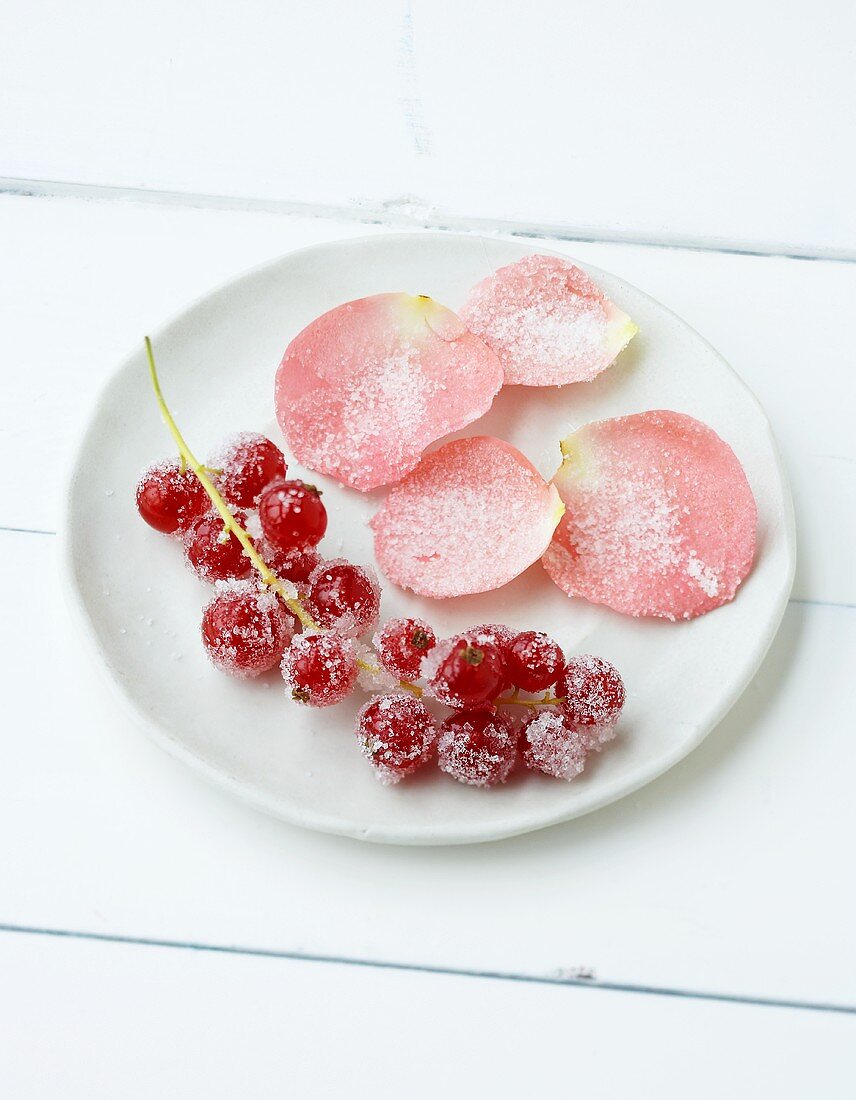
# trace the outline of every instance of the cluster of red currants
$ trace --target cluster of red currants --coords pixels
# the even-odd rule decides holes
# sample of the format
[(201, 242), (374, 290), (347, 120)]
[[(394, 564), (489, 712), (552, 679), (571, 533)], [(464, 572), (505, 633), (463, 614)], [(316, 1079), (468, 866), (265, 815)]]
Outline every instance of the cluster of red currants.
[[(261, 434), (243, 433), (227, 440), (204, 468), (232, 520), (228, 525), (197, 474), (178, 462), (161, 462), (144, 471), (135, 496), (140, 514), (154, 529), (180, 538), (189, 567), (202, 579), (215, 584), (215, 593), (203, 611), (201, 630), (204, 647), (216, 668), (241, 677), (253, 677), (279, 664), (291, 698), (317, 708), (340, 703), (359, 682), (376, 694), (359, 712), (356, 730), (362, 750), (383, 782), (396, 782), (436, 756), (441, 769), (463, 783), (486, 787), (504, 781), (520, 758), (529, 767), (568, 780), (581, 772), (587, 755), (611, 738), (624, 701), (624, 686), (614, 666), (597, 657), (566, 657), (557, 643), (538, 631), (515, 632), (502, 625), (486, 625), (440, 642), (429, 624), (415, 619), (391, 619), (374, 636), (374, 652), (358, 641), (377, 625), (381, 592), (372, 572), (344, 560), (323, 561), (316, 547), (327, 529), (327, 514), (318, 489), (299, 480), (286, 480), (287, 466), (282, 452)], [(453, 710), (439, 725), (424, 701), (427, 697)]]
[(538, 631), (515, 632), (501, 624), (482, 625), (439, 643), (430, 625), (419, 620), (401, 619), (389, 621), (374, 638), (379, 661), (388, 672), (405, 682), (424, 681), (424, 695), (453, 710), (437, 727), (424, 701), (404, 692), (387, 693), (369, 701), (358, 715), (357, 730), (362, 749), (383, 781), (396, 782), (437, 755), (439, 767), (460, 782), (476, 786), (491, 786), (505, 781), (518, 761), (555, 777), (570, 780), (582, 771), (587, 755), (612, 739), (626, 694), (618, 671), (608, 662), (592, 655), (566, 658), (557, 642)]

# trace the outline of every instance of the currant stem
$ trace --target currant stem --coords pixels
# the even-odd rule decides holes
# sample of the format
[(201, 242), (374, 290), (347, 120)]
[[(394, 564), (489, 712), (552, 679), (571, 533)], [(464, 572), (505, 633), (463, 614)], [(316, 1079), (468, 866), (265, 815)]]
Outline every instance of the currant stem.
[(531, 709), (535, 709), (544, 706), (560, 705), (565, 699), (546, 695), (540, 699), (534, 700), (525, 700), (516, 698), (516, 691), (512, 696), (504, 698), (500, 697), (494, 700), (494, 705), (522, 706)]
[[(160, 386), (150, 338), (146, 335), (145, 343), (151, 380), (161, 414), (179, 449), (182, 473), (187, 465), (192, 469), (223, 520), (225, 531), (233, 533), (240, 543), (244, 554), (259, 573), (264, 584), (278, 595), (306, 629), (323, 632), (306, 611), (299, 598), (288, 595), (282, 583), (268, 567), (256, 550), (248, 534), (235, 518), (226, 502), (210, 479), (209, 474), (219, 474), (223, 471), (198, 462), (179, 429), (167, 405)], [(423, 688), (402, 679), (400, 686), (418, 697), (422, 696)], [(373, 674), (380, 674), (381, 668), (357, 658), (357, 666)]]
[(225, 530), (235, 535), (242, 547), (244, 554), (259, 573), (264, 584), (277, 594), (305, 628), (318, 629), (317, 625), (304, 609), (301, 602), (288, 594), (281, 582), (271, 571), (256, 550), (248, 534), (237, 521), (225, 501), (209, 477), (210, 469), (198, 461), (190, 449), (178, 427), (167, 405), (160, 386), (150, 338), (146, 335), (145, 342), (151, 380), (161, 414), (178, 447), (182, 463), (190, 467), (196, 475), (223, 521)]
[[(400, 680), (398, 685), (418, 698), (422, 697), (424, 693), (423, 688), (418, 685), (405, 680)], [(378, 675), (383, 671), (380, 667), (365, 661), (359, 657), (356, 662), (358, 667), (374, 675)]]

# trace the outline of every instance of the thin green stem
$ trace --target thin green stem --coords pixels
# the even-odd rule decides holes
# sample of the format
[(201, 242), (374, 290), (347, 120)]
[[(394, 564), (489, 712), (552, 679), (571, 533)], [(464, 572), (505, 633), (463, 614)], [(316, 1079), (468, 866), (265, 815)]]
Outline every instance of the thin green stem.
[(515, 706), (519, 706), (535, 710), (540, 707), (558, 705), (562, 703), (564, 699), (546, 695), (540, 699), (534, 700), (526, 700), (517, 698), (517, 691), (511, 697), (500, 697), (494, 700), (494, 705)]
[(197, 460), (183, 436), (170, 411), (161, 389), (150, 339), (146, 335), (145, 342), (151, 380), (161, 414), (178, 447), (182, 462), (191, 468), (223, 520), (224, 528), (238, 539), (244, 554), (259, 573), (264, 584), (277, 594), (306, 629), (318, 629), (317, 625), (304, 608), (300, 600), (290, 594), (257, 552), (249, 535), (237, 521), (209, 476), (209, 469)]
[[(272, 572), (256, 550), (251, 538), (232, 513), (228, 505), (208, 475), (222, 472), (215, 468), (205, 466), (197, 460), (183, 436), (170, 411), (161, 389), (150, 338), (146, 336), (145, 341), (151, 381), (162, 416), (179, 449), (182, 472), (188, 465), (197, 477), (223, 520), (225, 530), (235, 535), (242, 547), (243, 552), (258, 572), (264, 584), (278, 595), (306, 629), (322, 631), (302, 605), (299, 597), (290, 595), (278, 577)], [(423, 694), (423, 688), (402, 679), (400, 686), (420, 698)], [(379, 674), (382, 670), (377, 666), (358, 658), (357, 666), (373, 674)]]

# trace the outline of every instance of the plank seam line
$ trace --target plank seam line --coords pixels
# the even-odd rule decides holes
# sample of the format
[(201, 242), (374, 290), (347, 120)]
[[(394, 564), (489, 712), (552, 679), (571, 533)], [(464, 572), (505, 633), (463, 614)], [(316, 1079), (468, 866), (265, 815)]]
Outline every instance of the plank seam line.
[(402, 972), (472, 978), (554, 986), (563, 986), (722, 1003), (856, 1015), (856, 1006), (817, 1001), (721, 993), (629, 983), (603, 982), (572, 977), (530, 974), (510, 971), (484, 970), (370, 959), (365, 958), (176, 940), (0, 923), (0, 932), (83, 941), (182, 950), (248, 957), (266, 958)]
[(298, 217), (346, 221), (368, 224), (474, 233), (501, 234), (527, 239), (625, 245), (686, 250), (706, 253), (806, 260), (825, 262), (856, 263), (856, 249), (767, 243), (664, 232), (658, 235), (599, 227), (456, 215), (439, 211), (431, 204), (420, 199), (407, 197), (374, 203), (358, 202), (351, 205), (326, 204), (245, 196), (233, 196), (201, 192), (191, 192), (22, 177), (0, 177), (0, 193), (24, 197), (76, 198), (112, 201), (134, 201), (156, 205), (280, 214)]

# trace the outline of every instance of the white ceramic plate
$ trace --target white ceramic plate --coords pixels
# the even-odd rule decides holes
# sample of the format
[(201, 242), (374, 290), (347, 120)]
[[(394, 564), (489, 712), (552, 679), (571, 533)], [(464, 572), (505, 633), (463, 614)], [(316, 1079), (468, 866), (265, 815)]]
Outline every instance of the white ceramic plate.
[[(733, 447), (745, 468), (759, 507), (758, 562), (734, 602), (688, 624), (634, 620), (562, 595), (537, 564), (505, 588), (481, 596), (434, 603), (385, 587), (381, 616), (415, 614), (428, 618), (442, 635), (485, 620), (543, 629), (572, 651), (600, 653), (619, 666), (629, 692), (619, 738), (572, 784), (524, 772), (497, 790), (465, 788), (430, 766), (395, 788), (383, 788), (359, 753), (352, 732), (354, 711), (363, 698), (320, 712), (287, 701), (277, 673), (246, 684), (215, 672), (203, 654), (197, 626), (207, 589), (185, 569), (179, 546), (143, 525), (134, 508), (134, 487), (143, 466), (175, 451), (150, 393), (142, 343), (107, 384), (84, 434), (68, 488), (64, 559), (86, 636), (137, 719), (156, 741), (216, 782), (265, 811), (306, 827), (377, 841), (405, 843), (467, 843), (513, 835), (581, 815), (625, 795), (657, 777), (691, 751), (726, 713), (752, 678), (775, 633), (790, 593), (794, 566), (793, 520), (789, 493), (766, 416), (750, 392), (717, 353), (685, 323), (649, 297), (611, 274), (588, 268), (607, 294), (639, 324), (640, 333), (617, 363), (594, 382), (541, 390), (513, 387), (502, 390), (489, 414), (462, 434), (494, 434), (515, 443), (549, 479), (559, 464), (558, 440), (587, 421), (660, 407), (689, 413), (708, 423)], [(491, 270), (544, 248), (472, 236), (395, 235), (323, 245), (285, 256), (210, 293), (152, 336), (166, 396), (190, 444), (201, 457), (223, 436), (240, 429), (262, 430), (280, 442), (272, 404), (274, 371), (289, 340), (315, 316), (346, 300), (384, 291), (423, 292), (456, 309), (470, 286)], [(367, 523), (383, 494), (361, 495), (313, 475), (325, 490), (331, 528), (321, 548), (328, 555), (374, 562)]]

